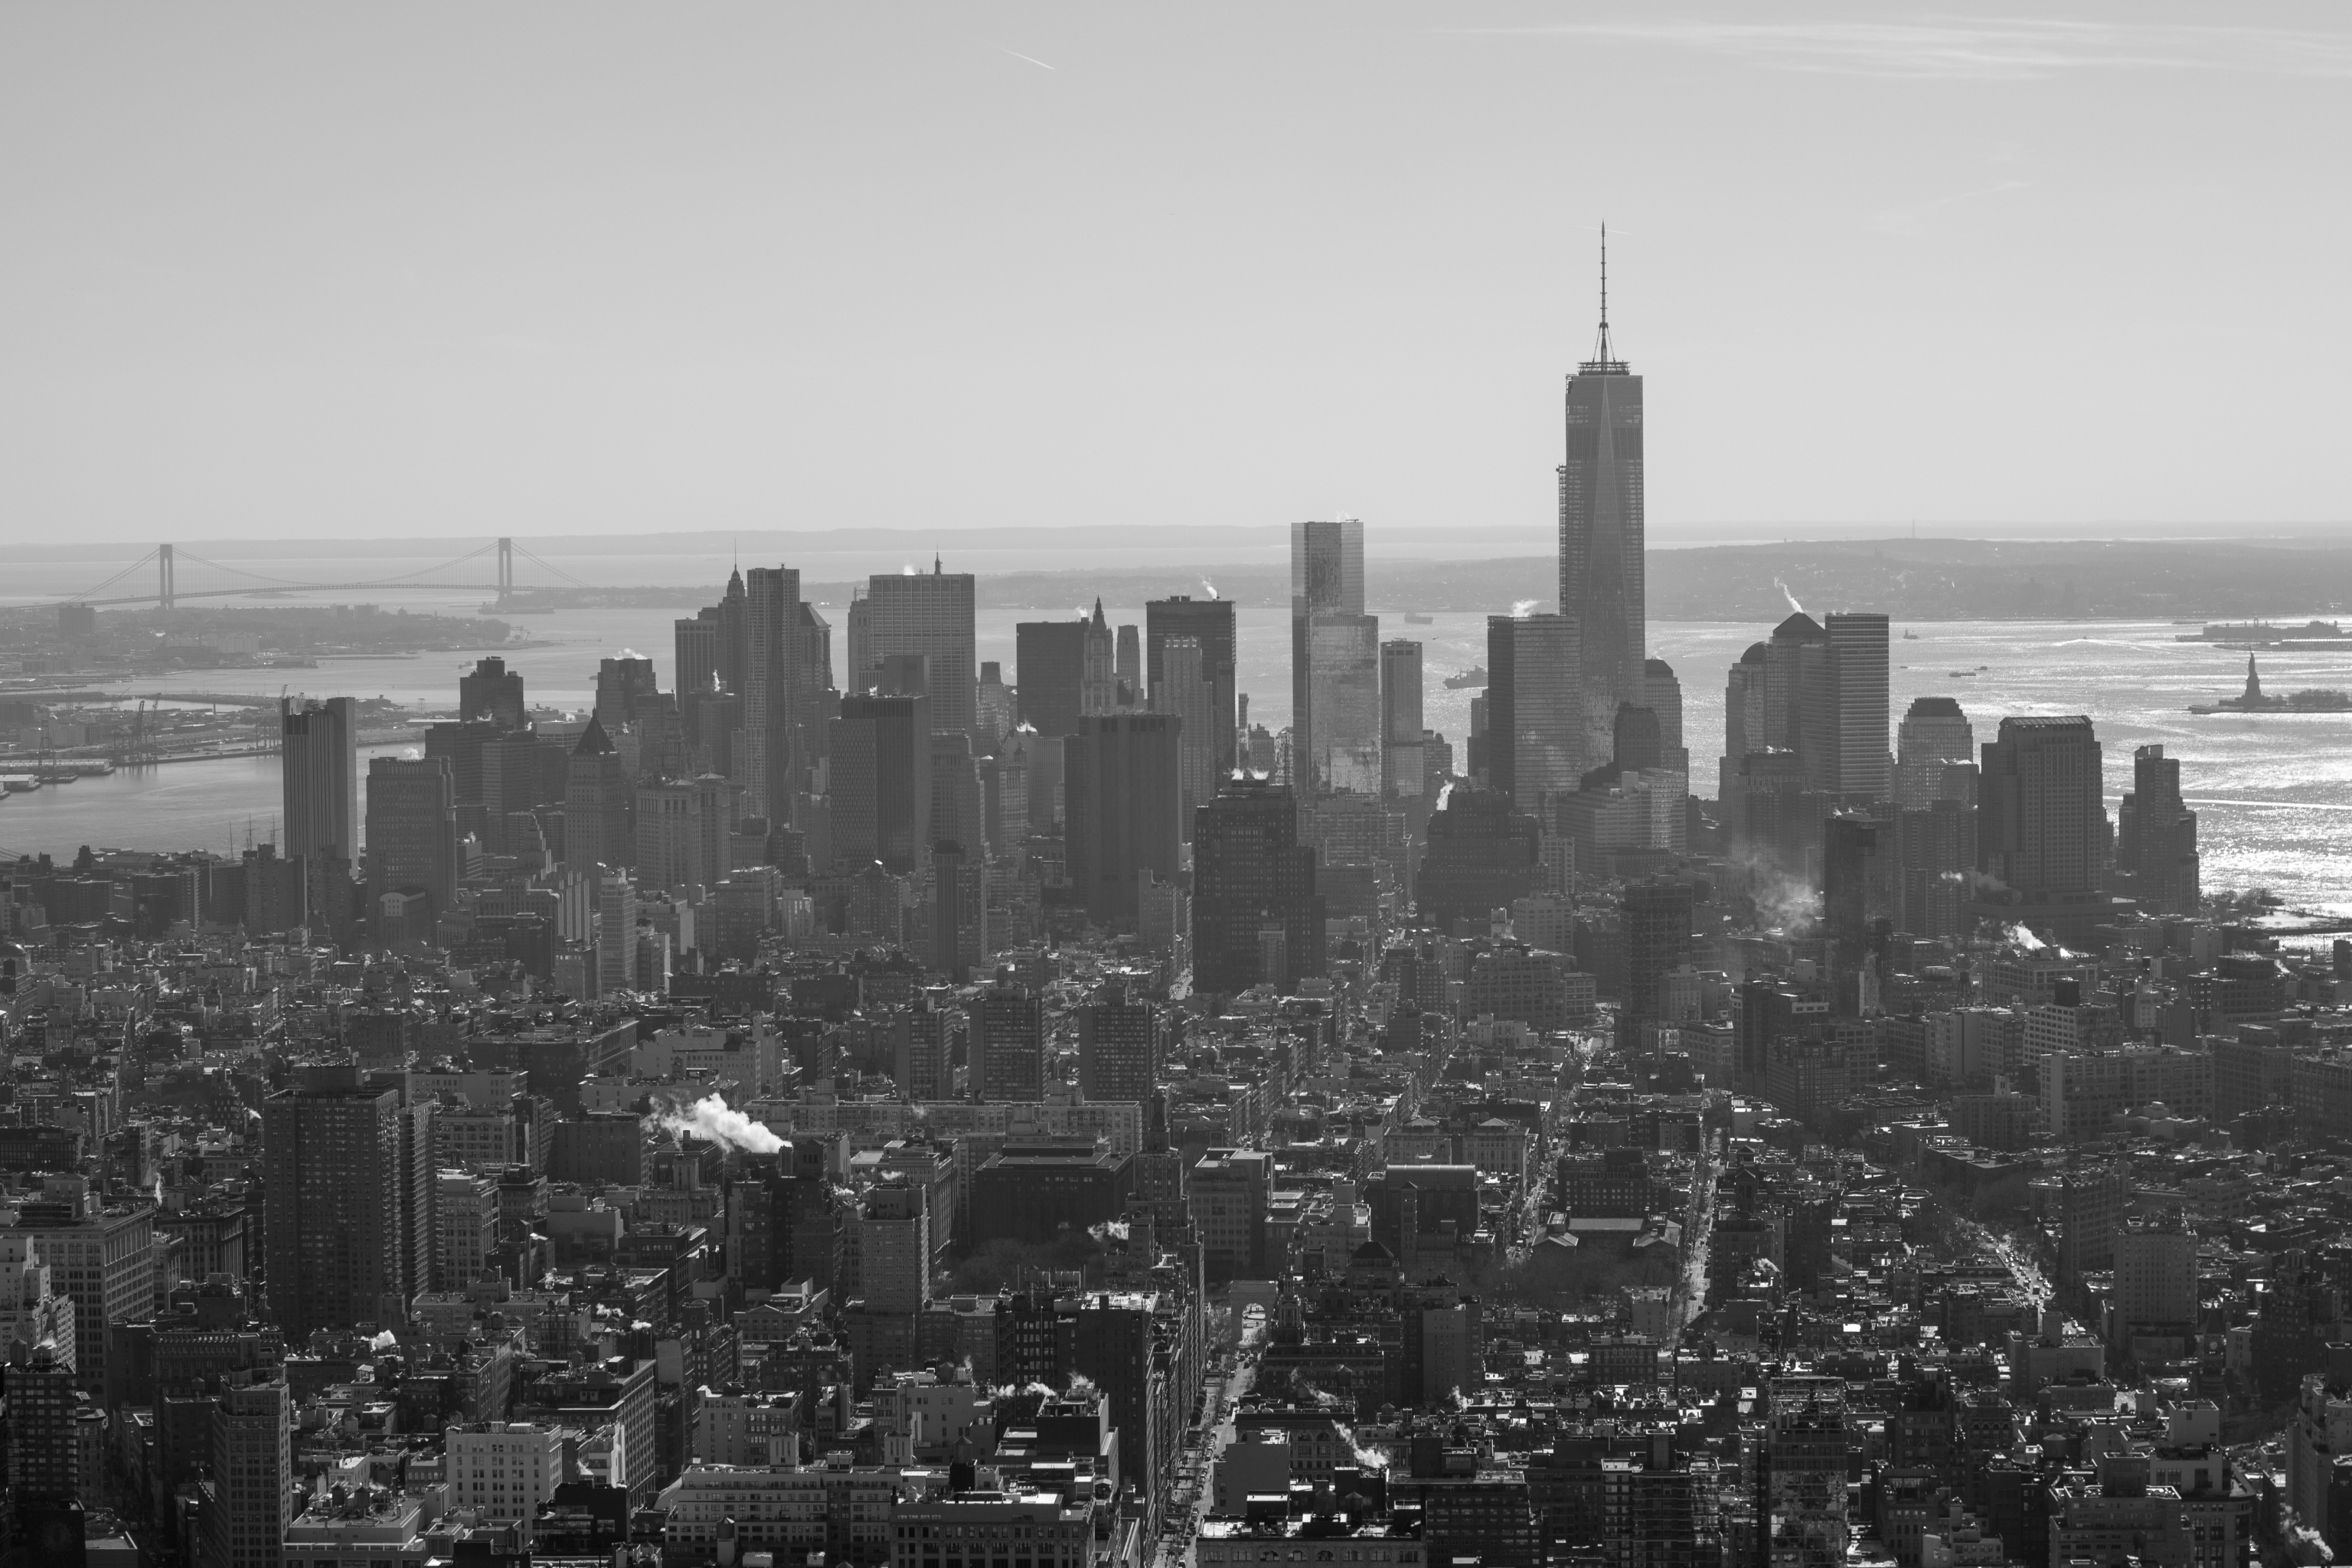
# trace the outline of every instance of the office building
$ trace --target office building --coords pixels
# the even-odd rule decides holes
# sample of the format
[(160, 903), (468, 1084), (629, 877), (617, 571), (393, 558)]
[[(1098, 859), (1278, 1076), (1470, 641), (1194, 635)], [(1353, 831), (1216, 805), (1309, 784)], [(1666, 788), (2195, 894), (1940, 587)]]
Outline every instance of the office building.
[(931, 1231), (926, 1188), (909, 1182), (903, 1173), (888, 1173), (868, 1191), (848, 1218), (845, 1258), (852, 1270), (841, 1285), (844, 1299), (862, 1300), (870, 1311), (896, 1314), (919, 1313), (930, 1300)]
[(1579, 646), (1572, 672), (1582, 700), (1577, 718), (1583, 737), (1579, 755), (1599, 755), (1606, 746), (1616, 707), (1622, 701), (1643, 702), (1646, 651), (1643, 382), (1614, 352), (1607, 315), (1604, 252), (1601, 314), (1594, 353), (1568, 381), (1565, 397), (1565, 459), (1558, 470), (1559, 534), (1558, 612), (1569, 621)]
[(1154, 1093), (1159, 1078), (1160, 1029), (1158, 1010), (1147, 1000), (1128, 997), (1123, 984), (1114, 981), (1106, 984), (1100, 994), (1077, 1011), (1079, 1089), (1087, 1101), (1148, 1103)]
[[(490, 1269), (497, 1243), (499, 1193), (496, 1179), (465, 1169), (444, 1169), (435, 1174), (432, 1217), (434, 1241), (429, 1288), (440, 1291), (464, 1291)], [(562, 1127), (580, 1127), (585, 1123), (562, 1123)]]
[(725, 858), (712, 859), (713, 836), (707, 829), (702, 810), (710, 794), (704, 781), (676, 779), (639, 785), (635, 792), (635, 842), (632, 861), (639, 886), (650, 890), (679, 890), (719, 879), (728, 868)]
[(373, 921), (384, 893), (423, 891), (435, 915), (449, 911), (457, 880), (457, 820), (453, 782), (446, 759), (372, 758), (366, 780), (366, 858), (369, 917)]
[(1971, 726), (1957, 700), (1941, 695), (1915, 698), (1898, 727), (1894, 799), (1902, 810), (1921, 809), (1939, 800), (1960, 798), (1952, 792), (1951, 769), (1974, 770), (1976, 752)]
[(970, 1076), (973, 1100), (983, 1103), (1035, 1102), (1045, 1099), (1045, 1017), (1043, 998), (1019, 985), (999, 983), (968, 1005)]
[(1584, 771), (1588, 741), (1597, 733), (1600, 755), (1612, 745), (1615, 700), (1594, 725), (1585, 709), (1595, 699), (1579, 673), (1580, 637), (1576, 622), (1559, 615), (1532, 615), (1489, 616), (1487, 626), (1486, 733), (1483, 753), (1489, 787), (1507, 796), (1516, 809), (1541, 816), (1553, 798), (1575, 791)]
[(676, 619), (673, 626), (674, 678), (675, 691), (689, 742), (699, 742), (691, 700), (722, 689), (719, 674), (721, 662), (722, 611), (718, 605), (702, 608), (695, 617)]
[(940, 839), (934, 842), (930, 861), (931, 890), (931, 968), (949, 977), (950, 984), (962, 985), (992, 951), (989, 934), (986, 892), (987, 873), (985, 860), (968, 853), (961, 840)]
[(404, 1322), (412, 1285), (404, 1265), (414, 1250), (407, 1234), (413, 1200), (404, 1167), (400, 1090), (362, 1088), (357, 1068), (307, 1069), (298, 1085), (269, 1096), (262, 1105), (263, 1172), (268, 1194), (264, 1253), (270, 1306), (289, 1342), (301, 1342), (315, 1330)]
[(2134, 787), (2122, 797), (2116, 819), (2115, 864), (2124, 876), (2126, 888), (2144, 913), (2195, 916), (2201, 905), (2197, 814), (2185, 806), (2180, 792), (2179, 759), (2168, 758), (2161, 743), (2137, 747), (2134, 758)]
[(835, 1285), (845, 1237), (845, 1217), (834, 1202), (834, 1173), (826, 1164), (826, 1143), (804, 1139), (769, 1153), (736, 1156), (726, 1186), (727, 1255), (731, 1277), (746, 1289), (773, 1290), (805, 1279), (828, 1292)]
[(504, 659), (494, 656), (479, 658), (472, 671), (459, 678), (459, 723), (487, 722), (510, 731), (525, 728), (530, 723), (521, 673), (508, 671)]
[(1457, 921), (1483, 921), (1491, 912), (1549, 885), (1543, 850), (1546, 837), (1535, 816), (1515, 809), (1509, 796), (1501, 791), (1457, 785), (1447, 792), (1444, 804), (1428, 820), (1425, 846), (1415, 878), (1418, 904), (1424, 921), (1448, 931)]
[(551, 1500), (562, 1475), (565, 1433), (558, 1426), (519, 1422), (491, 1421), (448, 1426), (444, 1433), (444, 1454), (451, 1508), (472, 1511), (493, 1522), (522, 1525), (526, 1535), (541, 1505)]
[(1393, 639), (1381, 644), (1381, 684), (1382, 752), (1382, 794), (1392, 798), (1422, 795), (1425, 783), (1425, 735), (1423, 700), (1423, 646), (1410, 639)]
[(593, 716), (603, 722), (609, 732), (641, 724), (659, 694), (653, 659), (625, 649), (619, 655), (600, 659), (597, 669)]
[(1684, 731), (1683, 694), (1678, 678), (1668, 662), (1653, 657), (1644, 660), (1642, 698), (1637, 705), (1655, 714), (1661, 747), (1659, 765), (1688, 777), (1689, 762)]
[[(933, 573), (872, 576), (866, 600), (865, 657), (876, 667), (891, 655), (921, 655), (928, 658), (931, 723), (939, 729), (973, 732), (976, 723), (976, 678), (973, 577), (969, 574), (944, 574), (936, 560)], [(851, 671), (850, 679), (861, 688), (871, 679), (866, 671)]]
[(1154, 712), (1171, 716), (1177, 721), (1179, 835), (1188, 842), (1192, 837), (1193, 813), (1215, 795), (1218, 778), (1214, 697), (1207, 674), (1201, 641), (1192, 637), (1171, 637), (1157, 646), (1159, 659), (1150, 706)]
[(2123, 1226), (2116, 1232), (2115, 1248), (2116, 1320), (2126, 1347), (2133, 1332), (2183, 1336), (2195, 1331), (2200, 1320), (2196, 1235), (2186, 1227), (2176, 1212)]
[(1823, 627), (1829, 651), (1832, 747), (1828, 791), (1853, 804), (1867, 805), (1893, 797), (1892, 766), (1887, 746), (1889, 706), (1889, 623), (1886, 615), (1871, 613), (1831, 613)]
[(1173, 882), (1181, 867), (1179, 726), (1176, 717), (1155, 712), (1083, 717), (1065, 749), (1066, 841), (1070, 885), (1093, 921), (1127, 926), (1135, 921), (1139, 874), (1149, 871), (1159, 881)]
[(1042, 735), (1066, 736), (1076, 731), (1077, 720), (1085, 710), (1082, 700), (1087, 660), (1087, 644), (1093, 634), (1093, 623), (1083, 617), (1065, 621), (1023, 622), (1015, 626), (1017, 720), (1033, 727)]
[[(2103, 803), (2102, 750), (2088, 717), (2011, 717), (2002, 719), (1996, 741), (1984, 743), (1979, 786), (1978, 868), (2013, 893), (2015, 902), (2030, 905), (2055, 905), (2095, 899), (2104, 887), (2108, 859), (2107, 824)], [(2032, 915), (2021, 910), (2014, 918), (2031, 920)]]
[(984, 862), (987, 846), (981, 781), (971, 737), (961, 731), (932, 731), (929, 741), (931, 802), (928, 830), (933, 841), (950, 840), (966, 847), (975, 863)]
[(570, 756), (565, 773), (563, 858), (568, 866), (592, 873), (598, 866), (623, 868), (635, 863), (634, 787), (622, 756), (601, 719), (593, 715)]
[[(1309, 664), (1307, 721), (1304, 733), (1307, 774), (1316, 790), (1377, 795), (1381, 788), (1379, 624), (1376, 616), (1318, 610), (1305, 625)], [(1299, 734), (1294, 714), (1294, 739)]]
[(1302, 793), (1334, 787), (1376, 794), (1380, 787), (1378, 619), (1364, 613), (1362, 524), (1354, 519), (1291, 524), (1292, 731), (1292, 783)]
[(804, 689), (800, 663), (802, 616), (801, 584), (799, 570), (787, 567), (754, 567), (744, 583), (741, 683), (743, 753), (739, 763), (751, 811), (776, 825), (791, 822), (805, 762), (794, 745), (805, 720), (800, 706)]
[(1895, 863), (1896, 929), (1922, 938), (1953, 938), (1964, 934), (1965, 908), (1977, 862), (1977, 820), (1973, 804), (1943, 798), (1896, 815)]
[(1631, 1048), (1642, 1042), (1643, 1027), (1662, 1021), (1662, 987), (1667, 975), (1690, 964), (1695, 890), (1689, 883), (1656, 879), (1627, 886), (1621, 894), (1620, 904), (1626, 962), (1625, 997), (1620, 1012), (1621, 1040)]
[(1218, 796), (1201, 810), (1195, 821), (1192, 933), (1195, 990), (1211, 994), (1231, 994), (1268, 983), (1280, 985), (1325, 973), (1324, 901), (1318, 889), (1316, 853), (1299, 841), (1296, 798), (1288, 788), (1253, 776), (1229, 780)]
[(1751, 734), (1748, 752), (1777, 748), (1797, 755), (1805, 763), (1807, 788), (1826, 791), (1827, 732), (1823, 728), (1829, 713), (1829, 646), (1826, 633), (1811, 616), (1799, 610), (1777, 626), (1766, 647), (1764, 679), (1765, 727), (1760, 745)]
[(1200, 647), (1202, 679), (1207, 687), (1213, 780), (1220, 785), (1238, 764), (1235, 722), (1237, 690), (1235, 679), (1236, 622), (1234, 602), (1213, 597), (1198, 600), (1181, 595), (1147, 603), (1145, 630), (1145, 678), (1154, 708), (1167, 710), (1156, 695), (1168, 677), (1164, 666), (1165, 649), (1171, 638), (1192, 638)]
[(356, 707), (354, 699), (341, 697), (319, 700), (280, 700), (281, 741), (282, 854), (304, 863), (311, 920), (335, 930), (345, 922), (350, 901), (350, 869), (358, 851), (360, 827)]
[[(32, 1245), (49, 1274), (50, 1289), (71, 1301), (73, 1341), (70, 1360), (78, 1387), (103, 1398), (109, 1366), (109, 1324), (138, 1321), (152, 1311), (154, 1295), (153, 1208), (143, 1205), (100, 1211), (78, 1179), (49, 1178), (43, 1197), (21, 1205), (16, 1233)], [(46, 1195), (63, 1188), (61, 1198)]]
[(841, 699), (839, 715), (830, 725), (831, 803), (834, 862), (836, 868), (853, 871), (878, 861), (894, 875), (917, 871), (931, 842), (931, 736), (935, 718), (929, 697), (851, 696)]
[(637, 961), (637, 890), (627, 868), (606, 868), (597, 879), (596, 994), (605, 996), (637, 988), (641, 981)]
[(292, 1399), (286, 1384), (273, 1380), (224, 1387), (211, 1410), (211, 1487), (201, 1521), (204, 1539), (197, 1568), (278, 1568), (284, 1560), (284, 1544), (294, 1495), (291, 1450)]
[(1752, 644), (1731, 668), (1727, 681), (1725, 702), (1725, 740), (1718, 780), (1718, 801), (1727, 804), (1735, 795), (1732, 781), (1739, 776), (1741, 761), (1751, 752), (1766, 748), (1767, 644), (1760, 642)]
[(1274, 1177), (1274, 1157), (1265, 1152), (1232, 1148), (1211, 1148), (1191, 1170), (1187, 1183), (1190, 1214), (1196, 1239), (1202, 1247), (1206, 1275), (1213, 1284), (1237, 1279), (1264, 1279), (1269, 1268), (1267, 1225), (1268, 1201)]
[[(0, 1367), (0, 1395), (5, 1395), (7, 1418), (6, 1474), (11, 1500), (17, 1505), (68, 1503), (80, 1495), (74, 1436), (75, 1418), (82, 1404), (76, 1388), (70, 1338), (12, 1343), (9, 1361)], [(86, 1500), (92, 1507), (103, 1500), (103, 1492), (95, 1492)]]

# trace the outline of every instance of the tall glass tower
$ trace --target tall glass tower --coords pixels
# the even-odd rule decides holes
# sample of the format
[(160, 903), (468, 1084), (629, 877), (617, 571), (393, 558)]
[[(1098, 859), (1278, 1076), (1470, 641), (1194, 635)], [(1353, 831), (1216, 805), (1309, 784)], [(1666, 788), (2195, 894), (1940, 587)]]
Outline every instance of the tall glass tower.
[(1605, 227), (1602, 235), (1601, 313), (1594, 354), (1568, 380), (1565, 401), (1565, 460), (1559, 469), (1559, 613), (1574, 619), (1580, 629), (1580, 682), (1586, 756), (1608, 754), (1618, 702), (1643, 703), (1646, 650), (1642, 379), (1614, 354), (1607, 312)]

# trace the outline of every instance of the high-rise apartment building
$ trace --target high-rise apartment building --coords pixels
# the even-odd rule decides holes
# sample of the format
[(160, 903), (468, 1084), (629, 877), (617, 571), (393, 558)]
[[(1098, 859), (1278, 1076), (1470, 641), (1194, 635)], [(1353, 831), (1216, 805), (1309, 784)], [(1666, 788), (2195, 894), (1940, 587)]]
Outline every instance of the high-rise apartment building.
[(1303, 792), (1335, 788), (1376, 794), (1381, 788), (1378, 621), (1364, 612), (1362, 524), (1354, 519), (1291, 524), (1292, 712), (1292, 784)]
[(1425, 736), (1423, 697), (1423, 646), (1412, 639), (1391, 639), (1381, 645), (1381, 683), (1383, 794), (1391, 797), (1415, 796), (1423, 793), (1425, 775)]
[(930, 1300), (931, 1229), (925, 1188), (908, 1181), (904, 1173), (892, 1173), (866, 1191), (860, 1205), (848, 1219), (847, 1253), (856, 1275), (844, 1286), (845, 1295), (863, 1300), (868, 1311), (908, 1315), (921, 1312)]
[(983, 1103), (1035, 1102), (1045, 1099), (1045, 1020), (1043, 998), (1015, 984), (1001, 984), (991, 987), (968, 1005), (970, 1076), (973, 1100)]
[(1180, 837), (1191, 840), (1194, 812), (1215, 795), (1218, 779), (1215, 696), (1208, 677), (1203, 649), (1198, 638), (1177, 635), (1154, 645), (1157, 659), (1155, 679), (1150, 690), (1150, 709), (1177, 720), (1177, 765)]
[(1325, 973), (1324, 900), (1318, 889), (1316, 852), (1299, 841), (1297, 801), (1290, 789), (1257, 777), (1235, 778), (1196, 816), (1192, 927), (1195, 990), (1229, 994), (1265, 983), (1282, 984)]
[(341, 924), (349, 905), (349, 869), (358, 852), (360, 827), (356, 704), (351, 697), (315, 700), (281, 700), (282, 853), (305, 863), (312, 921), (332, 926)]
[(2184, 805), (2180, 791), (2179, 760), (2167, 757), (2162, 744), (2138, 746), (2134, 756), (2134, 786), (2121, 800), (2116, 823), (2115, 866), (2128, 878), (2128, 889), (2145, 913), (2195, 915), (2200, 907), (2200, 864), (2197, 841), (2198, 815)]
[(410, 1195), (403, 1162), (400, 1090), (362, 1088), (357, 1068), (308, 1069), (298, 1085), (268, 1097), (262, 1109), (263, 1165), (267, 1205), (264, 1256), (270, 1306), (289, 1342), (300, 1342), (315, 1330), (402, 1323), (414, 1281), (406, 1277)]
[(370, 760), (366, 795), (366, 858), (370, 919), (376, 917), (378, 902), (385, 892), (425, 891), (436, 916), (450, 910), (457, 879), (457, 820), (453, 781), (446, 758), (376, 758)]
[(1613, 350), (1607, 311), (1604, 249), (1601, 317), (1594, 353), (1567, 382), (1565, 400), (1565, 459), (1559, 469), (1559, 613), (1568, 617), (1580, 640), (1575, 674), (1581, 696), (1582, 754), (1598, 756), (1605, 749), (1617, 704), (1642, 701), (1646, 647), (1643, 381)]
[(1181, 866), (1179, 722), (1174, 716), (1159, 712), (1083, 717), (1065, 749), (1066, 845), (1070, 884), (1094, 921), (1126, 924), (1135, 920), (1139, 873), (1149, 870), (1158, 881), (1174, 882)]
[(1235, 653), (1236, 626), (1234, 602), (1214, 597), (1199, 600), (1181, 595), (1146, 604), (1145, 678), (1153, 707), (1167, 710), (1157, 696), (1165, 679), (1164, 651), (1171, 638), (1190, 637), (1199, 644), (1202, 679), (1207, 686), (1213, 781), (1220, 784), (1237, 766)]
[(1973, 769), (1977, 758), (1971, 725), (1957, 700), (1948, 696), (1924, 696), (1914, 699), (1897, 730), (1894, 800), (1904, 810), (1922, 809), (1936, 801), (1953, 798), (1949, 771), (1953, 768)]
[(1160, 1023), (1157, 1011), (1148, 1000), (1129, 997), (1122, 984), (1108, 983), (1098, 996), (1078, 1011), (1080, 1091), (1087, 1101), (1148, 1103), (1156, 1089), (1159, 1073)]
[(512, 730), (523, 729), (529, 722), (522, 674), (507, 670), (504, 659), (491, 655), (478, 660), (473, 671), (459, 678), (459, 723), (484, 721)]
[(1585, 769), (1589, 743), (1597, 733), (1599, 755), (1607, 755), (1613, 748), (1614, 702), (1595, 731), (1585, 710), (1592, 696), (1580, 676), (1580, 635), (1574, 620), (1559, 615), (1488, 617), (1486, 763), (1490, 787), (1507, 795), (1517, 809), (1544, 817), (1553, 798), (1575, 790)]
[(1978, 868), (2028, 904), (2048, 905), (2093, 898), (2104, 886), (2108, 858), (2107, 824), (2103, 803), (2102, 750), (2088, 717), (2014, 716), (2002, 719), (1996, 741), (1984, 743), (1979, 788)]
[[(974, 579), (971, 574), (945, 574), (935, 561), (933, 573), (872, 576), (866, 600), (866, 658), (877, 666), (891, 655), (924, 655), (929, 660), (930, 722), (940, 729), (972, 732), (976, 723), (976, 679)], [(871, 679), (863, 671), (854, 671), (849, 678), (862, 689)]]
[(832, 832), (835, 866), (852, 871), (878, 861), (893, 874), (909, 874), (919, 868), (932, 841), (930, 761), (934, 713), (928, 697), (845, 696), (830, 727)]
[(601, 719), (592, 715), (567, 763), (564, 795), (564, 861), (571, 867), (592, 873), (599, 866), (620, 868), (635, 863), (635, 847), (633, 821), (634, 786), (619, 752)]
[(204, 1542), (196, 1568), (278, 1568), (284, 1561), (284, 1541), (293, 1500), (291, 1451), (292, 1400), (283, 1381), (228, 1385), (219, 1395), (211, 1413), (212, 1492), (203, 1516)]

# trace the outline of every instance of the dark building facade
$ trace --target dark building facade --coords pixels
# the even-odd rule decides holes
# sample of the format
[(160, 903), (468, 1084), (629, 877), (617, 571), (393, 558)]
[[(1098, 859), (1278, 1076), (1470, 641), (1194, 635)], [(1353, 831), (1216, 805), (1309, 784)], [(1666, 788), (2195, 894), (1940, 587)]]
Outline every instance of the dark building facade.
[(1069, 880), (1094, 921), (1127, 924), (1136, 918), (1139, 873), (1149, 870), (1156, 881), (1173, 883), (1181, 865), (1179, 720), (1169, 713), (1127, 713), (1081, 718), (1065, 750), (1066, 841)]
[(1231, 779), (1195, 818), (1194, 887), (1192, 908), (1195, 990), (1228, 994), (1267, 982), (1281, 983), (1325, 973), (1324, 901), (1318, 890), (1314, 849), (1299, 843), (1296, 799), (1289, 789), (1257, 778)]

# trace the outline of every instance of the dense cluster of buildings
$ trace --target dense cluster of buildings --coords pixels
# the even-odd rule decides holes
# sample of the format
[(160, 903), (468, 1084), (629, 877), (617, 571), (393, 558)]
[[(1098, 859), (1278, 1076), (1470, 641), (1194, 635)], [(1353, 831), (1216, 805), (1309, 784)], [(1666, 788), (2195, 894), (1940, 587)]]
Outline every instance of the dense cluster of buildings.
[(973, 579), (942, 571), (874, 577), (835, 643), (791, 568), (751, 568), (677, 631), (670, 688), (635, 653), (603, 660), (592, 712), (548, 715), (497, 658), (480, 660), (417, 756), (359, 759), (347, 700), (282, 706), (282, 837), (236, 858), (118, 851), (16, 863), (0, 887), (0, 1389), (10, 1538), (40, 1561), (278, 1568), (566, 1561), (739, 1568), (1161, 1568), (1278, 1563), (1583, 1568), (2235, 1568), (2352, 1552), (2352, 948), (2295, 949), (2202, 897), (2177, 763), (2147, 747), (2112, 820), (2089, 720), (2010, 717), (1981, 747), (1956, 702), (1918, 701), (1890, 737), (1885, 616), (1794, 614), (1733, 666), (1717, 798), (1694, 798), (1676, 675), (1645, 651), (1640, 389), (1605, 327), (1567, 392), (1559, 607), (1493, 618), (1486, 689), (1461, 752), (1423, 724), (1420, 650), (1365, 611), (1360, 525), (1314, 521), (1293, 530), (1292, 722), (1269, 734), (1234, 688), (1235, 606), (1213, 597), (1022, 626), (1014, 679), (973, 659)]

